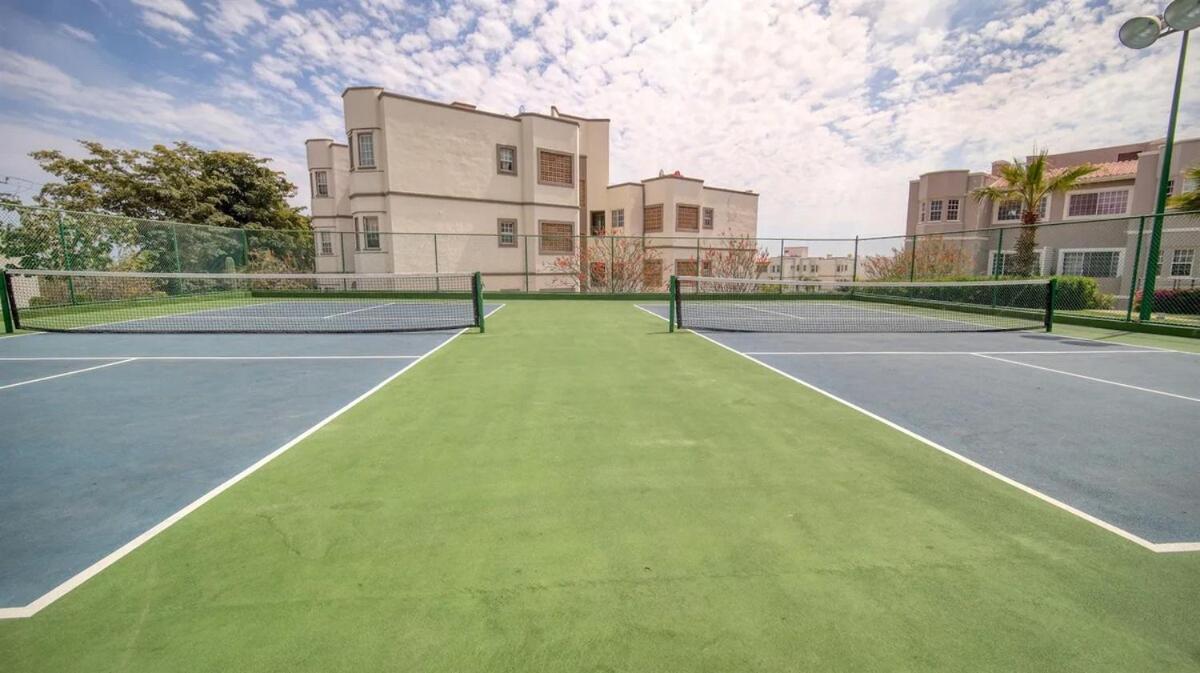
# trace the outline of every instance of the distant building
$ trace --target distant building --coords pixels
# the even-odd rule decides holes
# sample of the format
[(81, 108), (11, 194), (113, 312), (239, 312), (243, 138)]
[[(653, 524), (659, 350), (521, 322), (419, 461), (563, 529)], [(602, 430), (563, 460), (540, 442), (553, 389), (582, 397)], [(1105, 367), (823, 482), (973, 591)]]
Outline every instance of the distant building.
[[(1038, 235), (1038, 270), (1041, 274), (1081, 275), (1095, 277), (1103, 291), (1116, 295), (1121, 306), (1128, 300), (1130, 274), (1136, 249), (1139, 215), (1153, 214), (1157, 192), (1163, 140), (1047, 155), (1049, 164), (1057, 170), (1090, 162), (1099, 170), (1083, 179), (1075, 190), (1050, 195), (1042, 205), (1042, 223), (1078, 223), (1074, 226), (1039, 227)], [(910, 182), (906, 234), (946, 234), (946, 240), (963, 241), (963, 249), (973, 252), (976, 273), (1003, 273), (1011, 261), (1017, 230), (1009, 229), (1001, 237), (998, 228), (1020, 226), (1020, 203), (976, 202), (970, 195), (974, 189), (996, 182), (1002, 161), (996, 161), (988, 173), (963, 170), (947, 170), (927, 173)], [(1159, 287), (1194, 283), (1200, 273), (1196, 258), (1200, 235), (1180, 221), (1168, 219), (1162, 244)], [(1185, 170), (1200, 163), (1200, 138), (1175, 143), (1170, 173), (1173, 194), (1185, 189)]]
[(823, 256), (811, 256), (807, 246), (790, 246), (784, 248), (783, 255), (770, 257), (765, 270), (760, 274), (760, 278), (772, 279), (826, 281), (851, 281), (854, 270), (854, 256), (837, 256), (830, 254)]
[[(549, 115), (523, 112), (512, 116), (483, 111), (464, 103), (443, 104), (388, 92), (376, 87), (352, 87), (343, 93), (347, 143), (318, 138), (306, 142), (319, 271), (400, 272), (483, 271), (488, 289), (524, 289), (528, 274), (533, 274), (528, 289), (563, 289), (564, 273), (556, 260), (583, 252), (580, 235), (618, 234), (683, 239), (657, 242), (640, 275), (649, 290), (665, 287), (667, 275), (697, 273), (696, 239), (707, 236), (756, 236), (758, 195), (751, 191), (719, 188), (677, 173), (609, 186), (609, 120), (571, 116), (552, 108)], [(603, 263), (592, 262), (591, 277), (603, 283)], [(436, 246), (431, 237), (414, 234), (439, 233)]]

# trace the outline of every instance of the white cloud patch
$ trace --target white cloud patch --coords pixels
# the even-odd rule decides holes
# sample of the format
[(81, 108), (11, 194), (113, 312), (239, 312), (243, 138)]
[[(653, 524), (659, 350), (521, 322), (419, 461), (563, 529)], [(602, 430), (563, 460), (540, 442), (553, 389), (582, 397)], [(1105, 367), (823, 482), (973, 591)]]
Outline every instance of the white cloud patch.
[(95, 44), (97, 40), (94, 34), (88, 31), (66, 24), (60, 24), (59, 29), (67, 35), (75, 39), (88, 43)]
[(264, 23), (268, 20), (267, 10), (255, 0), (218, 0), (208, 6), (211, 13), (208, 23), (209, 29), (218, 36), (232, 37), (241, 35), (251, 28)]

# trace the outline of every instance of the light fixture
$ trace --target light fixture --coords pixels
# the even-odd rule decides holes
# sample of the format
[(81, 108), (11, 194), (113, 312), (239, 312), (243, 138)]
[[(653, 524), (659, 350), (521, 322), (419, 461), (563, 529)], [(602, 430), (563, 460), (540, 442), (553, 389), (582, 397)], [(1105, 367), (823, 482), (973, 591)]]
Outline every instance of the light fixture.
[(1165, 10), (1163, 16), (1165, 23), (1171, 28), (1178, 31), (1187, 31), (1200, 27), (1200, 0), (1174, 0)]
[(1157, 16), (1140, 16), (1129, 19), (1121, 27), (1118, 34), (1120, 42), (1125, 46), (1134, 49), (1142, 49), (1150, 46), (1158, 39), (1163, 30), (1163, 21)]

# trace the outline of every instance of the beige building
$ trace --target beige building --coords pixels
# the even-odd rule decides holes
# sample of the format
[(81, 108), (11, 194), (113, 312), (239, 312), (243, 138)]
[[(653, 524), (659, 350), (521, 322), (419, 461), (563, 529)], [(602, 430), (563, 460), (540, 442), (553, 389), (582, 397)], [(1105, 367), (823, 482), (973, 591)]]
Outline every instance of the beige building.
[[(609, 120), (568, 116), (551, 107), (550, 115), (524, 112), (512, 116), (479, 110), (466, 103), (443, 104), (387, 92), (378, 87), (351, 87), (343, 93), (347, 143), (315, 138), (306, 142), (319, 271), (437, 272), (482, 271), (489, 290), (569, 290), (590, 284), (607, 284), (621, 263), (637, 263), (638, 289), (661, 289), (669, 273), (695, 273), (696, 239), (707, 236), (756, 236), (758, 194), (709, 186), (702, 180), (678, 173), (614, 185), (609, 185)], [(639, 237), (639, 249), (654, 252), (623, 257), (588, 237), (618, 234)], [(654, 242), (640, 248), (642, 236)]]
[[(1154, 213), (1164, 141), (1153, 141), (1048, 155), (1049, 165), (1060, 169), (1087, 163), (1099, 168), (1071, 191), (1051, 194), (1041, 205), (1042, 222), (1058, 225), (1039, 227), (1037, 249), (1040, 274), (1081, 275), (1095, 277), (1102, 290), (1116, 296), (1118, 307), (1128, 302), (1133, 261), (1137, 251), (1140, 216)], [(969, 195), (973, 190), (995, 182), (1002, 162), (996, 161), (988, 173), (963, 170), (946, 170), (923, 174), (910, 182), (906, 234), (947, 234), (945, 240), (962, 241), (964, 250), (971, 250), (975, 273), (1003, 273), (1012, 255), (1017, 229), (999, 229), (1020, 226), (1020, 203), (978, 202)], [(1193, 283), (1200, 275), (1200, 265), (1194, 263), (1200, 241), (1193, 220), (1190, 225), (1181, 218), (1166, 218), (1157, 286), (1161, 288)], [(1185, 189), (1185, 170), (1200, 163), (1200, 138), (1175, 143), (1170, 171), (1172, 190), (1176, 194)], [(1143, 233), (1140, 269), (1144, 270), (1149, 224)]]
[(828, 254), (821, 256), (810, 255), (808, 246), (789, 246), (784, 248), (783, 255), (770, 257), (766, 268), (759, 276), (765, 279), (803, 280), (829, 282), (840, 282), (852, 280), (854, 269), (854, 256), (839, 256)]

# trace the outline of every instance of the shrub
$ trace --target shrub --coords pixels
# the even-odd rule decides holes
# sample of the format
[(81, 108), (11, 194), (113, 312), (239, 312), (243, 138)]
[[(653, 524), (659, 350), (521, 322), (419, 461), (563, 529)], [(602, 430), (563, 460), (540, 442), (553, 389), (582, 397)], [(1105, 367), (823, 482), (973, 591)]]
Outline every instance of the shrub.
[[(1157, 312), (1183, 314), (1200, 314), (1200, 287), (1190, 287), (1192, 288), (1160, 289), (1154, 292), (1153, 310)], [(1143, 294), (1140, 290), (1135, 296), (1134, 310), (1140, 309)]]
[(1056, 295), (1056, 310), (1075, 310), (1108, 309), (1113, 307), (1113, 296), (1101, 292), (1095, 278), (1080, 276), (1058, 276)]

